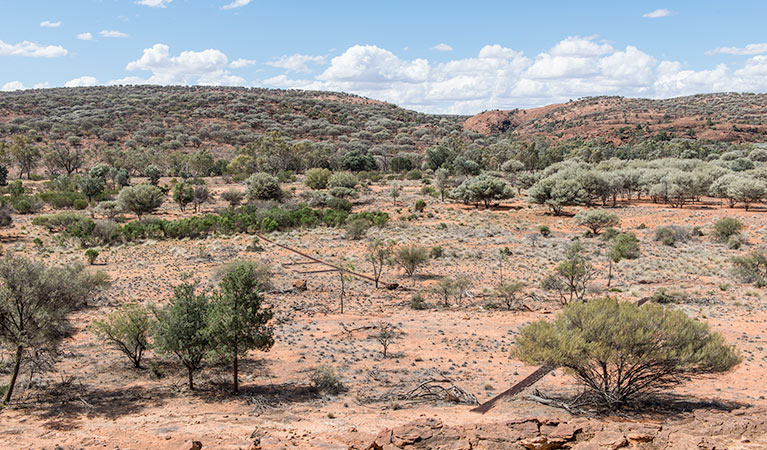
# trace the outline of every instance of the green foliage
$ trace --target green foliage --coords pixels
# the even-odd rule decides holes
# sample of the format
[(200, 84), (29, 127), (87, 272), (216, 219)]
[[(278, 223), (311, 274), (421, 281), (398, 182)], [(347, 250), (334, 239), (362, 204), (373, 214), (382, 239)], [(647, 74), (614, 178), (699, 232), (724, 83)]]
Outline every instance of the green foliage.
[(558, 264), (553, 272), (542, 280), (541, 286), (545, 290), (552, 290), (557, 292), (563, 305), (571, 304), (574, 300), (579, 301), (584, 300), (589, 282), (596, 273), (585, 255), (585, 250), (583, 246), (580, 242), (576, 241), (567, 249), (564, 261)]
[(322, 365), (313, 369), (309, 378), (314, 388), (321, 393), (327, 394), (336, 395), (346, 390), (341, 378), (332, 366), (326, 365)]
[(542, 321), (533, 322), (522, 329), (515, 343), (514, 354), (525, 362), (532, 364), (549, 364), (563, 367), (588, 389), (595, 403), (613, 408), (622, 406), (631, 401), (639, 399), (655, 391), (673, 386), (682, 380), (706, 374), (727, 372), (742, 360), (736, 349), (725, 342), (721, 335), (711, 332), (706, 324), (689, 318), (684, 312), (649, 303), (642, 306), (609, 298), (602, 298), (584, 303), (577, 302), (567, 305), (554, 322)]
[(157, 186), (162, 175), (162, 171), (157, 166), (153, 165), (148, 165), (144, 170), (144, 176), (146, 176), (150, 185)]
[(734, 274), (743, 281), (748, 283), (752, 283), (758, 287), (762, 287), (767, 286), (767, 253), (763, 250), (755, 250), (746, 255), (734, 257), (732, 260)]
[(357, 177), (353, 174), (349, 172), (336, 172), (331, 175), (328, 180), (327, 185), (330, 188), (340, 188), (355, 189), (359, 182)]
[(341, 158), (341, 169), (347, 170), (355, 172), (368, 171), (372, 171), (377, 169), (377, 165), (374, 159), (370, 156), (355, 150), (347, 153)]
[(209, 334), (207, 321), (210, 316), (211, 302), (210, 296), (203, 292), (197, 292), (197, 284), (190, 282), (186, 282), (174, 287), (174, 295), (164, 307), (156, 312), (157, 324), (155, 334), (155, 348), (161, 352), (174, 354), (188, 371), (188, 384), (190, 391), (194, 389), (194, 373), (200, 370), (203, 360), (211, 349), (211, 338)]
[(150, 214), (157, 210), (164, 202), (165, 196), (159, 188), (150, 184), (140, 184), (140, 185), (124, 187), (119, 193), (117, 200), (120, 208), (124, 211), (132, 212), (137, 215), (139, 219), (146, 214)]
[(674, 246), (679, 242), (684, 242), (689, 240), (690, 235), (688, 230), (684, 227), (673, 225), (668, 226), (664, 226), (656, 228), (655, 236), (655, 240), (659, 241), (668, 246)]
[(549, 237), (551, 234), (551, 230), (549, 226), (547, 225), (540, 225), (538, 228), (539, 233), (544, 237)]
[(506, 306), (509, 311), (516, 307), (520, 299), (524, 295), (525, 283), (518, 281), (510, 281), (502, 284), (495, 289), (495, 294)]
[(214, 353), (220, 358), (232, 363), (233, 389), (235, 393), (239, 391), (238, 368), (238, 360), (250, 350), (257, 349), (267, 352), (274, 343), (272, 327), (268, 323), (273, 316), (271, 308), (264, 305), (262, 291), (265, 282), (262, 267), (252, 262), (243, 261), (232, 263), (225, 268), (219, 286), (219, 292), (214, 296), (207, 322)]
[(397, 248), (394, 252), (394, 261), (404, 269), (409, 277), (413, 276), (419, 267), (428, 261), (428, 252), (426, 248), (414, 244)]
[(426, 206), (427, 206), (425, 201), (421, 199), (417, 199), (414, 205), (414, 210), (417, 212), (421, 213), (425, 210)]
[(266, 173), (261, 172), (251, 175), (246, 182), (246, 195), (249, 201), (264, 200), (282, 200), (285, 194), (281, 188), (278, 178)]
[(80, 190), (85, 197), (90, 201), (101, 195), (104, 191), (105, 187), (105, 183), (103, 178), (86, 175), (80, 179), (79, 184)]
[(183, 181), (177, 184), (173, 187), (172, 196), (174, 202), (178, 204), (181, 211), (185, 211), (187, 205), (191, 203), (194, 199), (194, 188), (190, 185)]
[(615, 214), (605, 210), (598, 209), (596, 210), (587, 210), (581, 211), (574, 216), (574, 222), (578, 225), (588, 228), (594, 235), (598, 235), (601, 230), (607, 227), (615, 227), (620, 225), (620, 218)]
[(328, 185), (328, 182), (332, 174), (330, 170), (323, 168), (314, 168), (306, 171), (305, 175), (304, 184), (311, 189), (317, 190), (326, 189)]
[(543, 178), (529, 189), (528, 194), (530, 202), (547, 206), (555, 216), (561, 215), (565, 207), (586, 204), (588, 199), (588, 194), (581, 183), (576, 179), (570, 178), (560, 175), (554, 175), (554, 176)]
[(363, 218), (355, 218), (351, 219), (348, 219), (345, 226), (347, 238), (354, 240), (358, 240), (363, 238), (366, 234), (368, 230), (372, 225), (369, 221)]
[(429, 308), (430, 306), (424, 299), (420, 292), (413, 295), (410, 300), (409, 305), (411, 309), (416, 310), (424, 310)]
[(93, 248), (90, 248), (85, 251), (86, 260), (87, 259), (90, 265), (94, 264), (99, 255), (99, 251)]
[(624, 259), (634, 259), (639, 258), (640, 254), (639, 239), (632, 233), (618, 233), (611, 241), (609, 249), (609, 258), (616, 263)]
[(225, 191), (221, 194), (221, 198), (225, 201), (229, 203), (230, 207), (234, 208), (240, 205), (244, 197), (244, 193), (242, 191), (234, 189), (229, 190)]
[(734, 218), (729, 217), (725, 217), (716, 221), (714, 225), (714, 236), (721, 242), (726, 242), (731, 237), (740, 233), (744, 227), (743, 223)]
[(141, 360), (145, 351), (149, 346), (149, 337), (153, 324), (148, 309), (140, 304), (128, 304), (123, 306), (118, 310), (110, 314), (105, 319), (93, 321), (94, 332), (102, 339), (113, 346), (127, 357), (135, 368), (141, 368)]
[(658, 288), (650, 297), (650, 301), (660, 304), (666, 304), (679, 303), (687, 299), (687, 295), (679, 291), (675, 291), (664, 288)]
[(450, 197), (468, 203), (483, 204), (487, 207), (494, 201), (507, 199), (513, 197), (513, 191), (506, 181), (501, 178), (486, 174), (483, 174), (466, 180), (456, 188), (450, 192)]

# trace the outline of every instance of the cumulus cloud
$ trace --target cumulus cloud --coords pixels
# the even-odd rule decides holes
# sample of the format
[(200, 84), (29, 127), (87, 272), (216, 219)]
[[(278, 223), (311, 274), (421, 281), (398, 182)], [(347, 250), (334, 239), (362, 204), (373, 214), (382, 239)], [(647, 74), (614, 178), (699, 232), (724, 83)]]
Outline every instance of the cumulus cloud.
[(55, 22), (48, 21), (50, 20), (46, 20), (40, 23), (40, 27), (53, 28), (57, 28), (61, 26), (63, 22), (59, 21)]
[(247, 5), (252, 1), (250, 0), (235, 0), (230, 3), (222, 7), (222, 9), (233, 9), (242, 7)]
[(187, 85), (191, 84), (212, 85), (245, 85), (245, 80), (243, 78), (233, 75), (227, 70), (228, 64), (228, 57), (222, 52), (215, 49), (209, 49), (202, 51), (185, 51), (176, 56), (171, 56), (168, 45), (163, 44), (156, 44), (152, 47), (144, 50), (140, 59), (127, 63), (126, 70), (131, 71), (148, 71), (153, 74), (146, 80), (135, 77), (113, 81), (112, 84), (178, 84)]
[(767, 53), (767, 43), (753, 43), (741, 48), (735, 47), (720, 47), (710, 50), (705, 53), (708, 55), (722, 54), (741, 55), (753, 55)]
[(402, 106), (428, 112), (469, 114), (488, 109), (507, 109), (531, 107), (563, 102), (586, 96), (605, 95), (658, 98), (709, 92), (734, 91), (767, 91), (767, 54), (756, 54), (734, 69), (723, 64), (704, 70), (691, 70), (678, 61), (659, 60), (631, 44), (619, 49), (594, 37), (569, 37), (533, 57), (527, 57), (522, 52), (496, 44), (483, 46), (475, 56), (436, 63), (423, 59), (409, 59), (401, 57), (386, 49), (369, 45), (355, 45), (331, 59), (325, 70), (315, 76), (297, 76), (290, 70), (262, 81), (263, 85), (272, 87), (343, 91), (392, 102)]
[(128, 34), (119, 31), (113, 30), (101, 30), (99, 34), (104, 37), (113, 38), (124, 38), (128, 37)]
[(171, 3), (173, 1), (171, 0), (136, 0), (136, 4), (152, 7), (157, 8), (165, 8), (167, 4)]
[(236, 69), (242, 68), (256, 64), (256, 61), (247, 59), (240, 58), (231, 62), (229, 65), (229, 67)]
[(657, 9), (655, 10), (642, 15), (645, 18), (661, 18), (666, 17), (672, 14), (671, 10), (665, 9)]
[(94, 77), (90, 76), (82, 76), (68, 81), (63, 85), (66, 87), (79, 87), (94, 86), (98, 84), (98, 80)]
[(444, 52), (448, 52), (453, 50), (453, 48), (449, 45), (445, 43), (440, 43), (430, 48), (433, 50)]
[(65, 48), (59, 45), (53, 45), (43, 46), (33, 42), (25, 41), (15, 44), (10, 44), (0, 40), (0, 56), (15, 56), (38, 57), (48, 57), (46, 58), (66, 56), (68, 52)]
[(89, 41), (93, 39), (93, 35), (89, 32), (84, 32), (86, 33), (80, 33), (76, 35), (77, 39), (82, 40)]
[(1, 87), (0, 86), (0, 91), (4, 92), (8, 92), (25, 89), (25, 87), (21, 81), (15, 80), (17, 81), (13, 81), (6, 83)]
[(267, 63), (267, 65), (274, 67), (281, 68), (291, 71), (298, 72), (309, 72), (312, 70), (308, 68), (308, 63), (321, 64), (325, 62), (325, 57), (321, 56), (316, 56), (297, 54), (292, 55), (286, 55)]

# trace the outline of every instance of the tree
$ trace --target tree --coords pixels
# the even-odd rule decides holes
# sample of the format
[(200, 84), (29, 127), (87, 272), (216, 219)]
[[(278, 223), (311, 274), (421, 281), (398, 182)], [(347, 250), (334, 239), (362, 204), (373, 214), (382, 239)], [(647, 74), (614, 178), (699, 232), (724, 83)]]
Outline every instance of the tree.
[(284, 193), (281, 188), (279, 180), (275, 176), (262, 172), (251, 175), (246, 182), (246, 195), (249, 201), (264, 200), (275, 200), (280, 201), (284, 197)]
[(44, 156), (45, 162), (51, 171), (55, 173), (59, 170), (63, 171), (68, 175), (70, 175), (82, 167), (85, 155), (80, 146), (54, 145)]
[(474, 203), (478, 206), (481, 202), (487, 208), (493, 201), (507, 199), (513, 197), (513, 191), (506, 181), (501, 178), (485, 174), (467, 179), (450, 193), (451, 197), (462, 201), (465, 203)]
[(394, 261), (404, 269), (409, 277), (412, 277), (418, 268), (428, 260), (428, 252), (426, 248), (413, 244), (412, 245), (399, 247), (394, 253)]
[(333, 173), (330, 170), (323, 168), (313, 168), (306, 171), (305, 175), (304, 184), (311, 189), (316, 190), (327, 189), (329, 179)]
[(79, 186), (80, 190), (86, 198), (90, 201), (102, 194), (105, 188), (105, 183), (103, 178), (90, 176), (91, 175), (84, 175), (79, 181)]
[(148, 184), (140, 184), (140, 185), (124, 187), (119, 193), (117, 201), (121, 209), (125, 211), (129, 211), (135, 213), (140, 221), (144, 214), (150, 214), (157, 210), (163, 203), (165, 198), (164, 194), (158, 187)]
[(542, 282), (543, 289), (548, 290), (555, 290), (559, 294), (562, 304), (566, 305), (570, 303), (574, 300), (583, 300), (586, 292), (588, 283), (595, 274), (593, 268), (584, 255), (585, 250), (583, 246), (580, 242), (576, 241), (567, 249), (564, 261), (557, 265), (553, 273), (546, 277)]
[(731, 182), (727, 189), (728, 198), (731, 198), (738, 202), (743, 203), (746, 211), (748, 211), (751, 204), (754, 203), (759, 202), (767, 196), (767, 184), (760, 180), (748, 177), (739, 177)]
[(355, 172), (366, 171), (373, 171), (377, 169), (377, 165), (375, 159), (370, 156), (355, 150), (353, 150), (344, 155), (341, 160), (341, 168)]
[(141, 361), (144, 352), (149, 346), (149, 337), (152, 324), (148, 309), (140, 304), (128, 304), (123, 306), (118, 310), (110, 314), (104, 319), (94, 321), (94, 332), (102, 339), (106, 341), (126, 356), (136, 368), (141, 368)]
[(512, 310), (517, 305), (519, 298), (523, 293), (525, 288), (525, 284), (519, 281), (511, 281), (497, 286), (495, 294), (498, 298), (502, 299), (508, 310)]
[(599, 209), (597, 210), (585, 210), (576, 214), (573, 221), (578, 225), (588, 228), (594, 235), (598, 235), (601, 230), (607, 227), (615, 227), (620, 225), (620, 218), (616, 214), (603, 210)]
[(354, 266), (351, 262), (346, 260), (346, 258), (342, 257), (339, 266), (340, 268), (337, 272), (339, 276), (340, 286), (340, 293), (339, 297), (340, 305), (340, 309), (339, 311), (342, 315), (344, 312), (344, 301), (346, 293), (346, 282), (351, 280), (351, 276), (348, 272), (354, 270)]
[(726, 372), (739, 363), (741, 358), (737, 350), (725, 342), (721, 335), (711, 332), (706, 324), (690, 318), (683, 312), (651, 303), (640, 306), (632, 302), (620, 302), (612, 298), (603, 298), (584, 303), (573, 303), (566, 306), (554, 322), (542, 321), (534, 322), (523, 328), (516, 340), (513, 352), (519, 359), (532, 364), (546, 364), (563, 367), (588, 389), (594, 402), (612, 408), (619, 407), (659, 389), (666, 388), (693, 377), (706, 374)]
[(640, 255), (639, 241), (634, 233), (620, 233), (613, 238), (610, 245), (608, 255), (609, 262), (608, 279), (607, 287), (609, 288), (611, 283), (613, 264), (616, 264), (624, 259), (637, 259)]
[(188, 385), (190, 390), (194, 390), (194, 374), (201, 369), (204, 358), (211, 348), (211, 341), (207, 328), (207, 321), (210, 314), (211, 302), (210, 297), (204, 292), (197, 292), (197, 283), (186, 282), (174, 287), (174, 295), (164, 307), (156, 312), (157, 320), (157, 327), (155, 335), (155, 347), (160, 351), (174, 354), (188, 371)]
[(398, 326), (388, 323), (379, 323), (375, 328), (375, 332), (368, 337), (378, 342), (382, 347), (382, 357), (386, 359), (390, 345), (402, 337), (403, 333)]
[(379, 281), (384, 267), (390, 260), (393, 250), (394, 243), (390, 241), (388, 242), (378, 239), (369, 244), (367, 248), (368, 252), (365, 258), (372, 264), (375, 283), (375, 287), (379, 288)]
[(193, 190), (193, 200), (195, 208), (195, 213), (199, 212), (200, 206), (204, 203), (208, 202), (211, 198), (210, 190), (204, 185), (196, 185)]
[(9, 151), (10, 155), (16, 163), (19, 168), (19, 178), (21, 178), (22, 174), (26, 174), (28, 180), (31, 176), (31, 172), (37, 165), (42, 155), (36, 146), (32, 145), (27, 137), (20, 135), (14, 135), (12, 141)]
[(561, 215), (565, 206), (572, 206), (585, 204), (587, 200), (588, 195), (578, 180), (556, 174), (552, 176), (540, 179), (528, 190), (529, 202), (544, 205), (548, 207), (553, 215), (557, 216)]
[(443, 301), (445, 307), (450, 307), (449, 301), (452, 295), (453, 297), (457, 291), (457, 287), (454, 280), (449, 277), (442, 277), (438, 282), (431, 286), (430, 290), (435, 294), (441, 297)]
[(83, 265), (75, 264), (67, 266), (46, 266), (25, 258), (7, 255), (0, 260), (0, 343), (12, 347), (15, 351), (15, 355), (12, 373), (2, 405), (6, 405), (10, 402), (25, 352), (35, 355), (42, 353), (54, 351), (57, 345), (65, 335), (68, 327), (67, 314), (82, 304), (106, 282), (105, 276), (86, 272)]
[(144, 175), (148, 178), (149, 184), (153, 186), (157, 186), (162, 175), (163, 174), (161, 169), (154, 165), (148, 165), (144, 170)]
[(396, 208), (397, 204), (397, 198), (399, 198), (401, 194), (402, 188), (400, 185), (396, 184), (392, 184), (390, 188), (389, 193), (393, 201), (393, 204)]
[(268, 351), (274, 343), (272, 327), (268, 324), (273, 315), (271, 308), (264, 305), (262, 291), (265, 284), (263, 266), (250, 261), (242, 261), (229, 264), (224, 270), (219, 286), (218, 292), (214, 295), (207, 322), (212, 345), (215, 353), (221, 358), (232, 363), (233, 393), (239, 393), (238, 366), (239, 358), (245, 356), (250, 349)]
[(173, 189), (172, 193), (172, 197), (174, 201), (178, 204), (181, 211), (184, 212), (186, 208), (186, 206), (194, 200), (194, 188), (190, 185), (183, 181), (176, 184)]
[(450, 174), (448, 170), (444, 168), (440, 168), (436, 170), (435, 175), (434, 181), (436, 187), (440, 193), (441, 199), (444, 202), (446, 191), (450, 188), (449, 180)]

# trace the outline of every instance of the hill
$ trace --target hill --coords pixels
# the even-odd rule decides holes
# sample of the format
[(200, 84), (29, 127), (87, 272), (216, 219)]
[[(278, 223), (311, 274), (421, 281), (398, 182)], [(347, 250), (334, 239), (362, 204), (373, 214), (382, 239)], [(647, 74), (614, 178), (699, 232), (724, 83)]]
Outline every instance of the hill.
[(572, 138), (589, 139), (597, 138), (616, 144), (636, 141), (650, 137), (681, 137), (731, 142), (758, 142), (767, 141), (767, 94), (750, 94), (722, 93), (718, 94), (704, 94), (660, 100), (616, 97), (591, 97), (569, 102), (536, 108), (505, 111), (487, 111), (471, 117), (464, 122), (464, 129), (484, 134), (508, 134), (526, 138), (542, 137), (554, 141)]

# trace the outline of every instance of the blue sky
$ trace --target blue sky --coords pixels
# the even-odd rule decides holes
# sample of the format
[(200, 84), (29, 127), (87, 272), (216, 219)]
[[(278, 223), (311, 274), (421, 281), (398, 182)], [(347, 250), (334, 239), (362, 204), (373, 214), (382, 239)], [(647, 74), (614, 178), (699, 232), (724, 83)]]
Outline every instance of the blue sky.
[(168, 0), (0, 0), (0, 89), (7, 91), (25, 88), (112, 84), (201, 84), (339, 90), (388, 101), (421, 111), (469, 114), (493, 108), (532, 107), (592, 95), (614, 95), (661, 98), (705, 92), (732, 91), (767, 92), (767, 38), (763, 22), (767, 14), (767, 2), (747, 1), (736, 2), (680, 1), (653, 2), (603, 1), (491, 1), (461, 2), (417, 0), (372, 2), (358, 1)]

